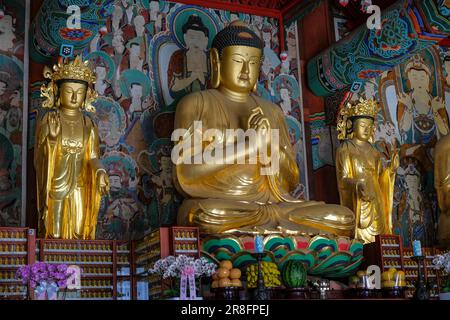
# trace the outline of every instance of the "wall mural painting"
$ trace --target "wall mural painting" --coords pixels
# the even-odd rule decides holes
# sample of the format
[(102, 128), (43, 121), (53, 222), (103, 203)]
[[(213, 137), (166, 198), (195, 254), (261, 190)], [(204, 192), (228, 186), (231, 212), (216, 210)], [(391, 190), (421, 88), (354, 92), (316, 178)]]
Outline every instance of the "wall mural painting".
[(1, 148), (0, 153), (0, 226), (19, 226), (24, 223), (21, 219), (22, 153), (22, 136), (23, 90), (23, 76), (25, 11), (25, 1), (5, 0), (0, 5), (5, 14), (0, 20), (0, 144)]
[(111, 239), (129, 239), (141, 237), (147, 231), (161, 226), (173, 224), (176, 220), (176, 212), (183, 198), (175, 190), (172, 180), (172, 163), (170, 158), (172, 146), (170, 139), (173, 128), (174, 114), (178, 101), (187, 94), (208, 88), (210, 73), (208, 50), (216, 33), (229, 23), (237, 19), (245, 20), (265, 41), (264, 58), (257, 94), (278, 104), (284, 112), (302, 174), (298, 186), (293, 193), (296, 197), (303, 198), (307, 196), (305, 172), (302, 111), (300, 105), (300, 88), (298, 83), (297, 34), (294, 23), (286, 28), (287, 54), (280, 58), (278, 34), (278, 21), (270, 18), (159, 1), (142, 1), (117, 0), (110, 4), (111, 14), (106, 22), (107, 32), (95, 34), (83, 54), (94, 64), (98, 78), (95, 87), (100, 96), (95, 105), (97, 109), (95, 120), (98, 124), (101, 143), (102, 160), (109, 173), (111, 185), (111, 195), (102, 199), (96, 238)]
[(334, 166), (335, 160), (335, 155), (336, 149), (338, 145), (336, 127), (328, 125), (326, 121), (326, 116), (324, 111), (320, 113), (316, 113), (309, 116), (309, 121), (311, 129), (312, 161), (313, 159), (313, 170), (317, 170), (327, 165)]
[(425, 246), (431, 246), (436, 244), (435, 237), (439, 213), (434, 186), (434, 178), (433, 174), (434, 162), (433, 156), (435, 144), (440, 138), (448, 133), (450, 108), (449, 85), (448, 77), (450, 69), (449, 51), (445, 48), (434, 46), (414, 55), (408, 60), (394, 68), (391, 72), (384, 72), (379, 79), (366, 82), (360, 94), (368, 98), (374, 98), (380, 102), (380, 111), (378, 117), (378, 125), (375, 134), (375, 144), (388, 160), (390, 152), (400, 152), (400, 167), (397, 172), (395, 184), (393, 217), (394, 233), (401, 235), (405, 246), (411, 246), (413, 240), (420, 239)]

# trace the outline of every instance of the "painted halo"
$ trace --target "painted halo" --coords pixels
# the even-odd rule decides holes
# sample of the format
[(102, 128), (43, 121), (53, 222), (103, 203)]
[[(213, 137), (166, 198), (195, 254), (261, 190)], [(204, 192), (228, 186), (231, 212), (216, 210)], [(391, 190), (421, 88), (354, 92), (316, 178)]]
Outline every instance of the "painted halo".
[(95, 68), (96, 64), (94, 61), (100, 59), (103, 63), (104, 65), (107, 69), (106, 80), (111, 80), (115, 74), (116, 70), (115, 64), (111, 57), (109, 55), (102, 51), (96, 51), (90, 53), (84, 57), (85, 60), (89, 60), (90, 61), (92, 66)]
[(222, 28), (222, 24), (219, 19), (217, 15), (213, 12), (199, 7), (191, 6), (175, 6), (174, 9), (176, 10), (169, 12), (170, 20), (170, 29), (174, 42), (180, 47), (185, 48), (185, 43), (182, 28), (187, 21), (190, 16), (195, 15), (199, 16), (205, 26), (209, 30), (208, 43), (208, 48), (210, 48), (213, 40), (215, 36)]
[(273, 82), (272, 87), (273, 85), (273, 90), (275, 93), (275, 100), (277, 101), (281, 101), (280, 90), (282, 86), (282, 85), (286, 85), (289, 87), (291, 100), (297, 100), (299, 97), (299, 85), (297, 81), (293, 76), (287, 75), (279, 75)]
[(150, 79), (143, 72), (133, 69), (128, 69), (123, 72), (119, 80), (119, 84), (122, 94), (127, 98), (131, 98), (130, 88), (133, 83), (137, 83), (141, 85), (143, 89), (142, 97), (150, 96)]

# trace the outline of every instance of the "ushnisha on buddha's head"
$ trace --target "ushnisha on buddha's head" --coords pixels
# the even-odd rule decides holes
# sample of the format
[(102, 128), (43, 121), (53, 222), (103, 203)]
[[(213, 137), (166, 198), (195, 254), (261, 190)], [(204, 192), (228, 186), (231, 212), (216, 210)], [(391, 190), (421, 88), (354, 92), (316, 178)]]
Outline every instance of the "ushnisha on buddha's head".
[(210, 52), (210, 56), (212, 75), (212, 87), (216, 89), (220, 87), (233, 92), (244, 93), (249, 93), (256, 88), (258, 79), (264, 45), (263, 41), (242, 21), (237, 20), (233, 22), (217, 34), (214, 38)]
[(53, 66), (53, 72), (49, 67), (44, 68), (44, 77), (50, 79), (50, 83), (41, 87), (41, 92), (43, 97), (47, 98), (42, 106), (49, 108), (58, 108), (62, 107), (70, 109), (85, 109), (91, 112), (96, 111), (91, 104), (95, 100), (97, 96), (91, 85), (95, 83), (96, 77), (94, 73), (88, 66), (88, 61), (83, 61), (81, 56), (77, 56), (73, 61), (66, 61)]

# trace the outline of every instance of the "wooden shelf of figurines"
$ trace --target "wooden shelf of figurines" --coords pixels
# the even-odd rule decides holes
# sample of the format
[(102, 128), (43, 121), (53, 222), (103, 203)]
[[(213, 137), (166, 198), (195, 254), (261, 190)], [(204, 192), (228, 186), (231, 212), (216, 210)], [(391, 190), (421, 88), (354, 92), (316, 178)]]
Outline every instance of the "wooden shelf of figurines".
[(148, 271), (154, 264), (159, 259), (167, 257), (170, 253), (169, 228), (164, 227), (152, 231), (146, 235), (141, 239), (132, 242), (132, 249), (133, 263), (132, 270), (133, 274), (132, 285), (132, 298), (138, 300), (149, 300), (158, 299), (162, 294), (164, 286), (164, 283), (158, 275), (149, 275)]
[(116, 276), (114, 278), (114, 287), (116, 290), (115, 294), (116, 300), (131, 300), (132, 296), (132, 263), (131, 246), (129, 242), (125, 241), (114, 241), (113, 244), (114, 258), (113, 256), (114, 266), (113, 272)]
[(16, 273), (19, 267), (28, 264), (34, 263), (35, 259), (35, 255), (29, 253), (34, 252), (35, 234), (35, 230), (27, 228), (18, 228), (0, 227), (0, 300), (5, 299), (13, 299), (18, 300), (23, 299), (27, 299), (31, 292), (27, 285), (23, 285), (20, 280), (16, 280)]
[[(424, 275), (430, 295), (430, 299), (438, 299), (439, 295), (440, 281), (440, 275), (438, 271), (433, 267), (432, 263), (434, 255), (443, 252), (439, 249), (435, 248), (422, 248), (422, 252), (425, 258), (424, 265), (425, 263)], [(415, 284), (418, 276), (417, 263), (410, 258), (413, 256), (413, 248), (404, 248), (403, 255), (405, 274), (407, 288), (406, 295), (407, 298), (412, 298), (415, 290)]]
[(171, 227), (171, 251), (174, 256), (183, 255), (191, 256), (197, 259), (200, 255), (200, 249), (199, 229), (195, 227)]
[(370, 265), (376, 265), (380, 266), (382, 272), (387, 271), (392, 268), (399, 270), (403, 270), (404, 263), (402, 254), (403, 250), (402, 243), (400, 236), (396, 235), (377, 235), (374, 243), (364, 245), (364, 264), (366, 268)]
[(115, 242), (106, 240), (72, 240), (50, 239), (39, 239), (39, 260), (51, 264), (63, 264), (80, 266), (81, 272), (81, 288), (77, 290), (68, 290), (64, 292), (66, 300), (114, 300), (116, 297), (116, 281), (115, 271), (117, 263), (115, 263)]

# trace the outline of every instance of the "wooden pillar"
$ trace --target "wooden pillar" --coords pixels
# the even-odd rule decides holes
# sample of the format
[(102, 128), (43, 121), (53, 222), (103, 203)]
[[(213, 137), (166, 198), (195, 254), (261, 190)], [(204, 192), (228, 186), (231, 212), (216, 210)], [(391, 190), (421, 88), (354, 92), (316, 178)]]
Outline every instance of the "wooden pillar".
[(336, 178), (335, 167), (327, 166), (314, 171), (312, 169), (312, 158), (311, 135), (309, 117), (312, 114), (325, 111), (325, 102), (324, 98), (314, 95), (307, 85), (306, 70), (306, 63), (313, 57), (330, 46), (334, 41), (334, 33), (331, 16), (331, 9), (328, 1), (323, 1), (320, 5), (309, 14), (298, 22), (302, 85), (305, 127), (306, 150), (308, 166), (309, 186), (311, 200), (321, 200), (330, 203), (339, 203), (339, 198)]

